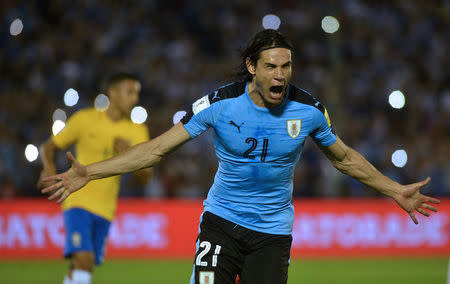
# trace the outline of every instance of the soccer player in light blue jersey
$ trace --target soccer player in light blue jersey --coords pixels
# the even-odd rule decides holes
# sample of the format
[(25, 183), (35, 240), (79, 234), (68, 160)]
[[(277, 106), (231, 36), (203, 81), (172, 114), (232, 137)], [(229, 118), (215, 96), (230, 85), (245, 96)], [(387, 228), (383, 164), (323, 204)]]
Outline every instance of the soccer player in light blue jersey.
[(242, 81), (229, 84), (197, 100), (182, 121), (160, 136), (150, 141), (135, 146), (126, 152), (104, 161), (83, 166), (70, 155), (67, 155), (73, 166), (66, 172), (47, 179), (56, 183), (44, 189), (44, 193), (54, 192), (49, 199), (59, 198), (59, 203), (92, 180), (154, 166), (165, 155), (180, 145), (210, 129), (214, 128), (214, 144), (219, 163), (215, 178), (204, 204), (204, 210), (201, 219), (191, 283), (233, 283), (239, 274), (242, 283), (287, 283), (294, 213), (292, 195), (294, 168), (299, 159), (306, 137), (311, 137), (329, 159), (335, 168), (396, 201), (416, 223), (415, 211), (426, 216), (430, 215), (429, 211), (438, 211), (431, 203), (439, 204), (439, 200), (420, 194), (420, 188), (428, 183), (430, 179), (404, 186), (383, 175), (357, 152), (343, 143), (333, 130), (328, 113), (322, 104), (305, 91), (290, 84), (292, 69), (292, 46), (282, 34), (274, 30), (264, 30), (257, 34), (249, 43), (242, 57)]

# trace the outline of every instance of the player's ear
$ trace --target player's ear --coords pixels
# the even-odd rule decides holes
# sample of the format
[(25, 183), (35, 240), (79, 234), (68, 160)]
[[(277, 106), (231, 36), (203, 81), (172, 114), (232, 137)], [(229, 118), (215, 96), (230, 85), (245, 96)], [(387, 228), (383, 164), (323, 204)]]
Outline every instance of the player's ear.
[(246, 62), (246, 66), (248, 71), (251, 75), (255, 75), (255, 71), (256, 67), (255, 65), (249, 57), (247, 57), (245, 61)]
[(114, 100), (117, 95), (117, 86), (113, 85), (108, 88), (107, 94), (110, 100)]

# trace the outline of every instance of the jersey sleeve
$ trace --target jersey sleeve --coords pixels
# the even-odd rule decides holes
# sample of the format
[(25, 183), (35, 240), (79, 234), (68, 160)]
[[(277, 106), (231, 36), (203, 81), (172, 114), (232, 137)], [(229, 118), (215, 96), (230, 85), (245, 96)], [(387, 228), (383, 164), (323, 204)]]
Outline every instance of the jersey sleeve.
[(315, 129), (310, 135), (315, 142), (316, 143), (326, 147), (330, 146), (336, 142), (336, 135), (334, 131), (327, 111), (325, 107), (324, 107), (319, 103), (318, 111), (316, 113), (314, 120), (316, 127)]
[(83, 112), (79, 111), (72, 115), (66, 122), (65, 126), (61, 132), (56, 135), (52, 137), (52, 140), (59, 149), (64, 149), (73, 144), (79, 137), (82, 130), (83, 120)]
[(192, 109), (182, 118), (181, 122), (183, 123), (184, 127), (192, 138), (197, 137), (211, 127), (213, 127), (218, 116), (220, 112), (220, 101), (212, 104), (210, 99), (210, 95), (206, 95), (198, 100), (192, 105)]

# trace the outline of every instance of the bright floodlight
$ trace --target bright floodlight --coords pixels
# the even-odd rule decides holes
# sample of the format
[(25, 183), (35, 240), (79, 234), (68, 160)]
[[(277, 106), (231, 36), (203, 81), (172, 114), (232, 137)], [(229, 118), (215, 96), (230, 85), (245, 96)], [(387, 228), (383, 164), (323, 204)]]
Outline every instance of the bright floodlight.
[(185, 116), (186, 112), (187, 111), (178, 111), (174, 114), (173, 118), (173, 122), (174, 126), (176, 124)]
[(393, 91), (389, 96), (389, 103), (393, 108), (400, 109), (404, 107), (405, 103), (405, 97), (403, 93), (401, 91), (397, 90), (395, 91)]
[(55, 121), (59, 120), (63, 122), (65, 122), (67, 118), (67, 117), (66, 113), (62, 110), (60, 109), (56, 109), (53, 114), (53, 121)]
[(65, 126), (65, 122), (64, 122), (60, 120), (55, 120), (52, 127), (52, 131), (53, 135), (56, 135), (63, 130)]
[(262, 24), (265, 30), (266, 29), (273, 29), (277, 30), (279, 27), (281, 22), (279, 17), (273, 14), (268, 14), (263, 17)]
[(28, 144), (25, 149), (25, 155), (26, 159), (30, 162), (32, 162), (36, 160), (39, 154), (38, 148), (35, 146), (31, 144)]
[(401, 168), (405, 166), (407, 162), (407, 154), (405, 150), (401, 149), (400, 150), (396, 150), (392, 155), (391, 159), (393, 164), (397, 167)]
[(100, 94), (95, 98), (94, 105), (94, 106), (97, 110), (102, 111), (106, 110), (109, 106), (109, 99), (106, 95), (102, 94)]
[(322, 29), (327, 33), (335, 33), (339, 28), (339, 22), (335, 17), (331, 16), (325, 16), (322, 20), (321, 25)]
[(17, 18), (11, 23), (10, 28), (10, 34), (14, 36), (15, 36), (19, 35), (22, 31), (23, 29), (23, 25), (22, 21), (18, 18)]
[(76, 105), (79, 99), (79, 96), (77, 91), (71, 88), (67, 90), (64, 95), (64, 103), (67, 104), (65, 105), (70, 107)]
[(135, 106), (131, 112), (131, 118), (132, 122), (137, 124), (141, 124), (145, 122), (147, 118), (147, 112), (144, 108), (140, 106)]

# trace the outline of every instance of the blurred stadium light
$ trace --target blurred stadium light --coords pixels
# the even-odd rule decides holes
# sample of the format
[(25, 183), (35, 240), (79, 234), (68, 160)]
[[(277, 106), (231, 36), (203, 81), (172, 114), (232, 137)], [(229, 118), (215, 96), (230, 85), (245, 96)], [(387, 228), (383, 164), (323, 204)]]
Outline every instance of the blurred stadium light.
[(52, 126), (52, 131), (53, 135), (57, 135), (63, 128), (64, 130), (65, 125), (65, 122), (64, 122), (60, 120), (55, 120)]
[(25, 149), (25, 155), (26, 159), (30, 162), (32, 162), (36, 160), (39, 154), (38, 148), (34, 145), (30, 144), (28, 144)]
[(109, 106), (109, 99), (106, 95), (102, 94), (99, 94), (95, 99), (94, 103), (94, 107), (99, 111), (103, 111), (107, 109)]
[(186, 112), (187, 111), (177, 111), (173, 116), (173, 122), (174, 126), (176, 124), (185, 116)]
[(70, 107), (76, 105), (79, 99), (79, 96), (77, 91), (72, 88), (71, 88), (67, 90), (64, 95), (64, 101), (65, 105)]
[(339, 28), (340, 27), (339, 22), (335, 17), (331, 16), (325, 16), (322, 20), (321, 25), (322, 29), (327, 33), (335, 33)]
[(65, 122), (67, 118), (67, 116), (64, 110), (58, 108), (58, 109), (55, 110), (53, 114), (53, 118), (52, 116), (54, 122), (58, 120), (63, 121), (61, 122)]
[(400, 109), (404, 107), (405, 103), (405, 97), (403, 93), (401, 91), (397, 90), (395, 91), (393, 91), (389, 96), (389, 103), (391, 106), (392, 107), (396, 109)]
[(396, 167), (401, 168), (405, 166), (407, 162), (407, 154), (405, 150), (401, 149), (394, 151), (391, 158), (392, 162)]
[(22, 32), (23, 28), (23, 22), (18, 18), (17, 18), (11, 23), (10, 28), (10, 34), (14, 36), (20, 35), (19, 34)]
[(133, 108), (131, 114), (131, 119), (133, 123), (137, 124), (141, 124), (145, 122), (147, 118), (147, 112), (144, 108), (140, 106), (137, 106)]
[(273, 14), (268, 14), (263, 17), (262, 24), (265, 30), (266, 29), (273, 29), (277, 30), (279, 28), (281, 21), (279, 17)]

